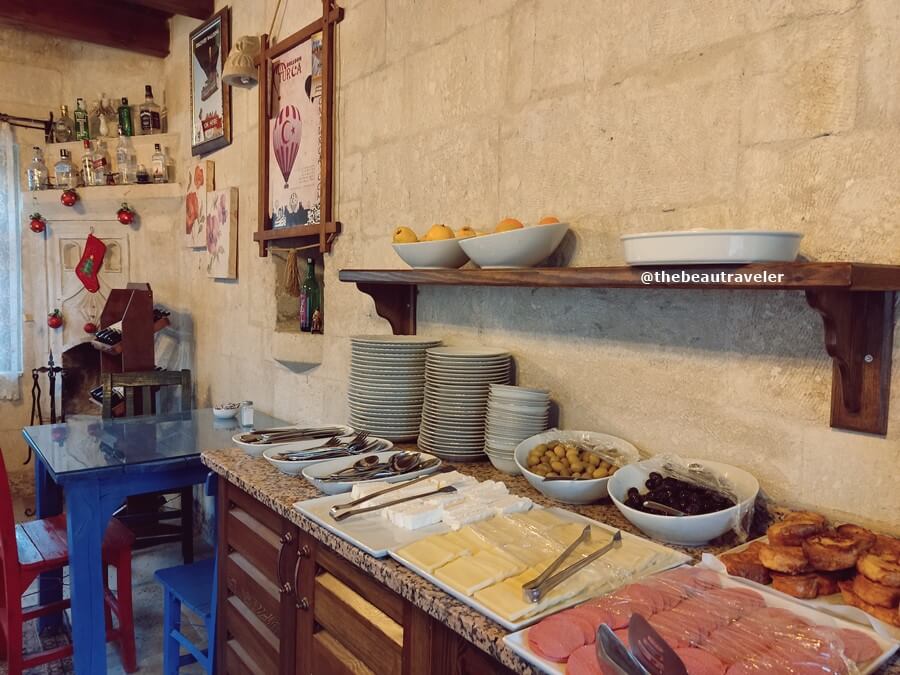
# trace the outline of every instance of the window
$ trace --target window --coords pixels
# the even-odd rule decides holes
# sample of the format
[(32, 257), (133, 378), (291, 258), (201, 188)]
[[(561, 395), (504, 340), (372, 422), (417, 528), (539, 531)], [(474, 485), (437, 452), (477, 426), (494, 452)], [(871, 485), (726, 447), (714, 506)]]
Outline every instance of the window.
[(6, 122), (0, 125), (0, 399), (14, 399), (19, 397), (19, 377), (22, 372), (21, 253), (20, 246), (19, 187), (17, 163), (17, 149), (11, 128)]

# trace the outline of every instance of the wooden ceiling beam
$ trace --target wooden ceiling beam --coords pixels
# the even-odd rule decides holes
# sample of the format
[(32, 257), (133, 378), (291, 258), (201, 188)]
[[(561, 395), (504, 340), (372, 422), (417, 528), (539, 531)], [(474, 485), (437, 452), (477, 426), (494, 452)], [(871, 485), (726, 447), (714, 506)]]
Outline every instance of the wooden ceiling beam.
[(117, 2), (107, 2), (103, 0), (80, 0), (76, 3), (69, 0), (4, 0), (0, 5), (0, 23), (30, 32), (42, 33), (107, 46), (158, 57), (165, 57), (169, 51), (168, 14), (159, 11)]
[(124, 0), (129, 4), (137, 5), (161, 11), (169, 14), (186, 16), (199, 19), (206, 19), (214, 12), (214, 0)]

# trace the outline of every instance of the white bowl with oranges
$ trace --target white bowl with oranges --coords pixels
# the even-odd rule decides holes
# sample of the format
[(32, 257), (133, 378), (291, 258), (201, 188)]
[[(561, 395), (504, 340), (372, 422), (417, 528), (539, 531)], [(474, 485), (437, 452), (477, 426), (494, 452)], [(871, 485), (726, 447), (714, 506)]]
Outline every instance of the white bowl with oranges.
[(393, 248), (403, 261), (415, 269), (455, 269), (465, 265), (469, 258), (460, 246), (460, 241), (467, 237), (473, 237), (477, 234), (470, 227), (465, 227), (455, 232), (446, 225), (435, 224), (420, 241), (417, 236), (409, 227), (398, 227), (393, 233)]
[(532, 267), (543, 261), (553, 253), (562, 241), (568, 229), (568, 224), (560, 222), (553, 216), (544, 217), (537, 225), (526, 227), (518, 220), (511, 218), (506, 218), (499, 223), (492, 234), (485, 234), (463, 239), (458, 243), (466, 255), (481, 268), (511, 268)]

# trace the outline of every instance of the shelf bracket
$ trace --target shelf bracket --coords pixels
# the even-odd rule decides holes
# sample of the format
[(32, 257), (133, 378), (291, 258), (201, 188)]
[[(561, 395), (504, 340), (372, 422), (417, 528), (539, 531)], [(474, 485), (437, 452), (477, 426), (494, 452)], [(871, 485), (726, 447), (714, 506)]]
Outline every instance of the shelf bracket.
[(807, 302), (823, 317), (826, 350), (833, 362), (831, 426), (835, 428), (885, 435), (887, 430), (894, 319), (894, 291), (855, 291), (830, 289), (806, 290)]
[(375, 303), (376, 313), (389, 322), (395, 335), (414, 335), (416, 331), (416, 307), (417, 285), (395, 285), (375, 283), (359, 282), (357, 286), (358, 290), (372, 297)]

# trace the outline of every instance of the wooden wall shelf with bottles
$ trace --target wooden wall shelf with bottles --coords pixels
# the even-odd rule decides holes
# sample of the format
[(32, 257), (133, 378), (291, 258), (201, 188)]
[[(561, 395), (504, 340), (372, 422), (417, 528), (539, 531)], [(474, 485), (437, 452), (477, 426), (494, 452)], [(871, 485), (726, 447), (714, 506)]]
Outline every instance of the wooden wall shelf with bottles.
[(691, 271), (714, 273), (721, 272), (752, 274), (765, 273), (782, 275), (777, 283), (699, 283), (648, 283), (641, 278), (644, 273), (656, 271), (672, 274), (680, 272), (683, 267), (609, 267), (435, 270), (419, 269), (389, 270), (340, 270), (340, 281), (355, 283), (360, 291), (373, 297), (377, 314), (388, 320), (395, 334), (416, 334), (416, 298), (418, 285), (580, 288), (609, 288), (643, 290), (680, 289), (694, 292), (724, 290), (765, 291), (804, 291), (808, 303), (823, 319), (826, 351), (833, 361), (831, 427), (884, 435), (887, 430), (893, 342), (895, 294), (900, 290), (900, 266), (867, 264), (851, 262), (823, 262), (819, 263), (781, 263), (691, 266)]
[[(168, 183), (159, 183), (94, 186), (81, 186), (76, 189), (79, 199), (73, 210), (78, 208), (80, 202), (89, 203), (103, 201), (115, 202), (116, 207), (123, 202), (130, 202), (142, 199), (179, 199), (184, 197), (184, 188), (176, 182)], [(26, 210), (32, 204), (41, 207), (47, 205), (60, 205), (59, 201), (62, 190), (54, 189), (35, 191), (24, 191), (22, 195)], [(115, 218), (115, 208), (110, 214), (109, 220)]]

